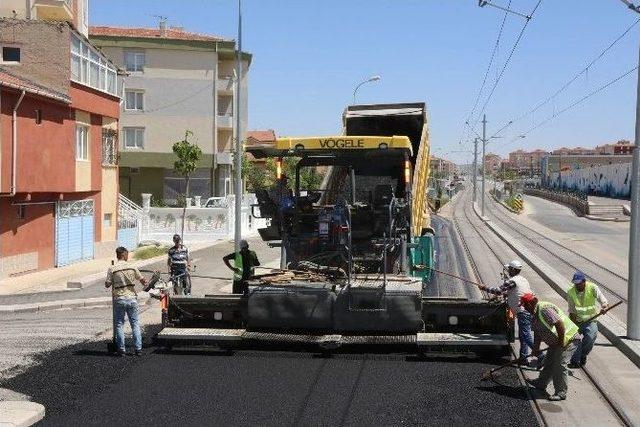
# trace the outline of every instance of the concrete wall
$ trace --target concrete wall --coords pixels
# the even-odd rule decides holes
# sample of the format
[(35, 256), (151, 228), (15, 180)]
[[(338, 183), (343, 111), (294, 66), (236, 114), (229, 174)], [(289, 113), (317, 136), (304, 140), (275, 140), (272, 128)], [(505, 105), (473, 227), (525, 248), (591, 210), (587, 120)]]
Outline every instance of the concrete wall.
[(556, 189), (560, 188), (580, 191), (588, 194), (619, 198), (628, 198), (630, 194), (631, 163), (617, 163), (591, 167), (557, 173), (552, 173), (545, 176), (544, 186)]
[(64, 94), (68, 94), (70, 85), (70, 60), (71, 56), (70, 45), (71, 30), (67, 24), (32, 20), (0, 19), (0, 39), (4, 45), (14, 45), (21, 48), (21, 59), (20, 64), (5, 64), (1, 66), (9, 71)]

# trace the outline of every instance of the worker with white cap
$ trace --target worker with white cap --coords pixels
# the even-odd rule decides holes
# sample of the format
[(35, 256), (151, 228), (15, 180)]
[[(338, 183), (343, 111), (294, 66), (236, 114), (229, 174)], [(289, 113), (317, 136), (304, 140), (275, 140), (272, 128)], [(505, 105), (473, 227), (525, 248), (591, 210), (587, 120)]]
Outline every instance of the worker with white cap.
[(522, 269), (522, 263), (518, 260), (514, 260), (504, 266), (507, 276), (501, 286), (497, 287), (488, 287), (484, 285), (479, 285), (478, 288), (492, 294), (505, 296), (509, 307), (516, 317), (518, 325), (518, 333), (520, 344), (519, 359), (519, 363), (524, 365), (528, 364), (528, 358), (533, 347), (533, 335), (531, 331), (531, 314), (525, 310), (520, 305), (520, 298), (525, 294), (533, 292), (527, 279), (520, 274)]

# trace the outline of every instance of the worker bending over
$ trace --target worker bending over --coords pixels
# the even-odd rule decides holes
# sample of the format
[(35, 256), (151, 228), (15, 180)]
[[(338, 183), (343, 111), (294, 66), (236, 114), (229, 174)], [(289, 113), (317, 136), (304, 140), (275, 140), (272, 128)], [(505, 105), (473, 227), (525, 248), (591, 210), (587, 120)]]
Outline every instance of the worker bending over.
[[(240, 241), (240, 252), (237, 254), (234, 252), (223, 257), (223, 261), (227, 267), (234, 271), (234, 279), (232, 293), (237, 294), (241, 294), (246, 292), (248, 288), (247, 281), (248, 280), (255, 275), (255, 267), (260, 265), (260, 263), (255, 252), (249, 249), (249, 243), (244, 239)], [(230, 260), (234, 260), (234, 266), (230, 265)]]
[(511, 311), (516, 315), (518, 326), (518, 335), (520, 343), (519, 359), (518, 363), (524, 365), (528, 365), (528, 357), (533, 346), (533, 335), (531, 331), (531, 314), (520, 305), (520, 298), (525, 294), (532, 293), (528, 280), (520, 274), (522, 269), (522, 264), (519, 260), (514, 260), (504, 266), (507, 271), (508, 277), (500, 287), (488, 287), (484, 285), (478, 285), (479, 289), (495, 295), (503, 295), (507, 298), (507, 302)]
[(142, 342), (141, 331), (139, 323), (139, 314), (138, 309), (137, 294), (135, 290), (135, 285), (138, 280), (144, 287), (146, 281), (137, 268), (128, 262), (128, 250), (123, 247), (117, 247), (116, 252), (117, 260), (113, 266), (109, 268), (105, 283), (105, 287), (111, 287), (114, 307), (114, 317), (116, 345), (117, 356), (125, 356), (125, 344), (124, 329), (125, 315), (128, 317), (133, 337), (135, 353), (137, 356), (141, 356)]
[(554, 394), (547, 398), (552, 401), (566, 400), (568, 386), (568, 371), (567, 364), (576, 347), (582, 338), (577, 325), (560, 309), (555, 305), (549, 302), (538, 301), (534, 294), (528, 293), (521, 297), (521, 304), (532, 316), (532, 328), (535, 336), (533, 350), (533, 356), (540, 355), (540, 342), (545, 342), (548, 347), (542, 370), (538, 378), (533, 380), (526, 379), (527, 383), (539, 390), (546, 392), (547, 386), (552, 379), (555, 390)]
[[(597, 322), (590, 319), (599, 314), (603, 314), (608, 306), (608, 302), (598, 286), (591, 282), (587, 281), (584, 273), (577, 271), (572, 278), (573, 286), (567, 291), (567, 298), (569, 309), (569, 315), (572, 321), (578, 325), (580, 333), (583, 335), (583, 339), (574, 352), (569, 365), (570, 368), (579, 368), (586, 364), (588, 355), (591, 351), (595, 342), (598, 331)], [(600, 305), (599, 310), (596, 303)]]

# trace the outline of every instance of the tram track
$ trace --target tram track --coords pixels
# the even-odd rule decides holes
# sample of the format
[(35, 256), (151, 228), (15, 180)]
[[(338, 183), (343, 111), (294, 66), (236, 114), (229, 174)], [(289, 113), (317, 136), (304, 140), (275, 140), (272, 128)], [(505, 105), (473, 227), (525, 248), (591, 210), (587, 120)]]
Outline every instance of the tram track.
[[(461, 206), (464, 219), (478, 236), (495, 259), (504, 265), (504, 260), (491, 245), (485, 235), (481, 231), (477, 222), (481, 220), (475, 216), (475, 224), (471, 217), (463, 202), (464, 197), (459, 197), (454, 206), (452, 217), (454, 225), (461, 241), (465, 247), (465, 251), (469, 257), (469, 262), (475, 267), (474, 271), (478, 274), (478, 279), (484, 283), (485, 281), (480, 272), (477, 264), (461, 229), (459, 219), (456, 214)], [(581, 368), (590, 384), (600, 395), (615, 416), (622, 425), (631, 426), (633, 424), (624, 413), (624, 411), (615, 404), (615, 398), (608, 393), (604, 389), (597, 381), (590, 369), (586, 366)], [(549, 425), (538, 399), (534, 399), (528, 390), (527, 392), (534, 408), (537, 413), (540, 424), (545, 426)], [(524, 384), (525, 375), (523, 368), (518, 368), (520, 380)], [(512, 356), (515, 357), (515, 351)], [(521, 232), (517, 234), (523, 235)]]
[(627, 287), (628, 282), (627, 278), (598, 263), (568, 247), (519, 222), (514, 226), (515, 220), (503, 211), (504, 207), (488, 196), (493, 209), (489, 209), (492, 219), (508, 230), (515, 237), (523, 240), (544, 259), (554, 266), (563, 266), (561, 273), (569, 277), (577, 270), (582, 271), (588, 279), (600, 287), (607, 297), (623, 301), (622, 307), (613, 310), (625, 309), (622, 318), (626, 316), (627, 297), (612, 287), (612, 283), (623, 289)]

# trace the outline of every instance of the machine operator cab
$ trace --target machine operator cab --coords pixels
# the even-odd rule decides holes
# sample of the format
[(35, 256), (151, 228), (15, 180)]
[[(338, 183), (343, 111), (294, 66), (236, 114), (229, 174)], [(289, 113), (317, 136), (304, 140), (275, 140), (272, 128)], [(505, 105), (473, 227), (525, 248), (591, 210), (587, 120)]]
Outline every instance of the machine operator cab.
[[(351, 273), (395, 273), (406, 272), (407, 242), (411, 241), (411, 215), (412, 145), (407, 137), (340, 136), (309, 138), (281, 138), (276, 141), (275, 147), (254, 146), (247, 148), (256, 158), (271, 157), (277, 159), (277, 180), (274, 191), (256, 191), (261, 216), (271, 218), (270, 226), (259, 231), (265, 241), (281, 241), (284, 268), (298, 269), (302, 264), (334, 268)], [(282, 162), (285, 157), (295, 158), (295, 175), (288, 188), (283, 185)], [(307, 179), (320, 174), (321, 179)]]

